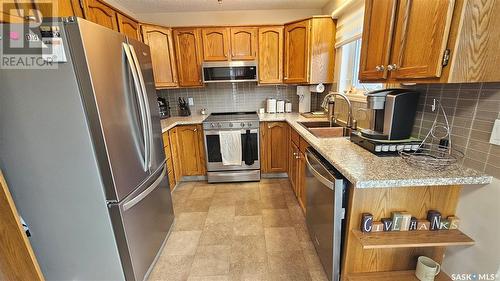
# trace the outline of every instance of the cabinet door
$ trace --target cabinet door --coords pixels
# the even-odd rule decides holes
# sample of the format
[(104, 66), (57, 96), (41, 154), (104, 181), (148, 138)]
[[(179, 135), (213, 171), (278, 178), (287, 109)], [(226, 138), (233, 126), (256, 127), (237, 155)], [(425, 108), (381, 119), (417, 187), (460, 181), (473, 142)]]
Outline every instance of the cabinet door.
[(286, 122), (267, 122), (267, 135), (266, 139), (267, 151), (267, 172), (274, 173), (287, 172), (288, 164), (288, 140), (289, 136), (288, 129), (289, 128)]
[(397, 0), (366, 0), (365, 5), (365, 9), (361, 53), (360, 57), (359, 80), (378, 80), (387, 78), (387, 66), (389, 62), (393, 30), (395, 19), (395, 15)]
[(156, 89), (172, 87), (177, 87), (178, 85), (176, 64), (172, 39), (172, 33), (171, 29), (154, 26), (143, 25), (142, 28), (144, 40), (145, 43), (150, 46), (153, 68)]
[(120, 13), (117, 13), (117, 18), (119, 30), (119, 32), (129, 37), (140, 41), (141, 40), (139, 34), (139, 26), (138, 22)]
[(179, 86), (183, 86), (187, 87), (194, 86), (202, 86), (201, 66), (202, 60), (201, 44), (200, 35), (200, 30), (197, 28), (182, 28), (180, 29), (174, 29), (174, 36), (175, 52), (177, 61), (178, 79)]
[(282, 83), (283, 77), (283, 27), (263, 27), (259, 29), (259, 84), (278, 84)]
[(116, 11), (102, 2), (97, 0), (87, 0), (86, 13), (86, 19), (103, 26), (107, 27), (116, 31), (118, 31), (118, 24), (117, 20)]
[(297, 181), (298, 197), (299, 204), (305, 213), (306, 209), (306, 203), (307, 205), (306, 196), (307, 196), (305, 179), (306, 167), (305, 155), (299, 150), (298, 149), (297, 160)]
[(285, 40), (285, 50), (284, 83), (308, 83), (309, 67), (309, 54), (310, 26), (310, 19), (285, 26), (285, 32), (284, 36)]
[[(38, 8), (36, 4), (34, 0), (30, 1), (11, 0), (9, 1), (0, 1), (0, 22), (5, 23), (21, 23), (26, 22), (26, 19), (29, 18), (36, 21), (37, 19), (36, 14), (33, 12), (40, 8), (44, 6), (39, 7)], [(49, 12), (52, 13), (52, 11)]]
[(204, 162), (202, 159), (203, 154), (201, 151), (202, 146), (204, 146), (200, 142), (200, 130), (199, 126), (195, 125), (189, 125), (185, 126), (177, 126), (177, 146), (178, 144), (177, 152), (179, 156), (182, 176), (192, 176), (203, 175), (205, 169), (203, 166)]
[(448, 38), (455, 0), (435, 0), (431, 1), (421, 0), (401, 0), (398, 7), (397, 22), (394, 36), (390, 67), (394, 68), (390, 74), (392, 78), (400, 79), (417, 78), (426, 78), (441, 77), (442, 61)]
[(221, 27), (223, 28), (202, 28), (203, 53), (203, 57), (204, 61), (226, 61), (230, 59), (229, 54), (229, 50), (230, 46), (228, 28)]
[(174, 127), (174, 128), (168, 131), (168, 135), (171, 147), (171, 156), (173, 167), (173, 174), (176, 182), (180, 182), (182, 176), (181, 173), (180, 157), (178, 149), (178, 138), (177, 127)]
[(230, 45), (231, 52), (231, 60), (257, 60), (257, 51), (258, 45), (257, 41), (258, 39), (257, 32), (258, 34), (258, 29), (254, 27), (231, 27), (230, 30), (231, 47)]
[(297, 167), (298, 169), (297, 154), (299, 150), (296, 144), (290, 141), (289, 150), (289, 177), (290, 183), (294, 192), (295, 196), (298, 197), (298, 188), (297, 190), (298, 185), (297, 178), (298, 174)]
[(68, 16), (84, 17), (83, 10), (79, 0), (58, 0), (58, 4), (57, 11), (59, 17), (70, 17)]

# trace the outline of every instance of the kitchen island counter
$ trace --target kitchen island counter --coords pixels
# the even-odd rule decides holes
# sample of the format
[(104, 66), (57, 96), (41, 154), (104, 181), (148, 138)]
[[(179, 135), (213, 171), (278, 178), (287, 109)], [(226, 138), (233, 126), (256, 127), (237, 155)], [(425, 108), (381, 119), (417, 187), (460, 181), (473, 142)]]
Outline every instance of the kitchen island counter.
[(474, 184), (487, 184), (492, 181), (492, 177), (469, 168), (463, 167), (459, 169), (444, 171), (430, 171), (419, 169), (409, 165), (400, 157), (379, 157), (361, 147), (353, 143), (347, 137), (331, 138), (318, 138), (312, 134), (298, 122), (318, 121), (326, 121), (326, 118), (306, 118), (297, 113), (287, 113), (285, 114), (259, 114), (260, 122), (274, 122), (285, 121), (296, 131), (316, 150), (342, 174), (346, 177), (349, 182), (356, 188), (373, 188), (431, 186), (465, 185)]

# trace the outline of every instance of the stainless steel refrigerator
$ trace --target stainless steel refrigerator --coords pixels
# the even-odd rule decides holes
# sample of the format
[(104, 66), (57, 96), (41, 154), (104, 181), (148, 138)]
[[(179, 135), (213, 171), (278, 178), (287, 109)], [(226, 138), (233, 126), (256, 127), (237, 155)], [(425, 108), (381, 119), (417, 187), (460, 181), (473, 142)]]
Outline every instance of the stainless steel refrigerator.
[[(154, 83), (149, 47), (138, 41), (96, 24), (80, 19), (71, 18), (45, 22), (40, 25), (41, 37), (57, 37), (60, 43), (54, 69), (0, 69), (0, 167), (3, 171), (20, 214), (30, 227), (30, 241), (46, 280), (145, 280), (166, 239), (174, 219), (162, 141), (160, 119)], [(9, 35), (0, 39), (2, 45), (7, 40), (20, 40)], [(3, 31), (16, 27), (0, 25)], [(36, 40), (36, 36), (29, 36), (30, 40)]]

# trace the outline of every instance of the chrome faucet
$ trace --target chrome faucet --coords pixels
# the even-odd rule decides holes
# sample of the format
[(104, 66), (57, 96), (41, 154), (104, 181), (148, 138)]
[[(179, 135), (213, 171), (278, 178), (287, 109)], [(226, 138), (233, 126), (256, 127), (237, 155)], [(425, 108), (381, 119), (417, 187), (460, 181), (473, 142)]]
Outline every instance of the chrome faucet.
[[(325, 96), (321, 106), (323, 108), (328, 111), (328, 104), (332, 97), (339, 96), (343, 98), (346, 102), (348, 106), (348, 115), (347, 120), (346, 127), (351, 128), (355, 130), (357, 129), (357, 122), (353, 117), (352, 108), (352, 104), (348, 97), (343, 93), (337, 92), (331, 92)], [(329, 121), (332, 122), (332, 119), (335, 118), (333, 113), (333, 111)]]

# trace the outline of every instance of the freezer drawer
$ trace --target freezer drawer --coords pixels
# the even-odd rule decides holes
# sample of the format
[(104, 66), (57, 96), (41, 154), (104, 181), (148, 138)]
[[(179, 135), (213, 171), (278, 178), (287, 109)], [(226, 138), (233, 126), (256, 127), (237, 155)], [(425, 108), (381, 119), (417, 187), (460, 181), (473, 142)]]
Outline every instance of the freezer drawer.
[(306, 175), (307, 204), (306, 221), (308, 230), (323, 267), (328, 277), (328, 280), (334, 281), (338, 281), (340, 277), (340, 260), (342, 241), (342, 221), (344, 217), (344, 210), (343, 205), (345, 194), (345, 182), (340, 175), (325, 163), (321, 156), (311, 149), (307, 149), (306, 154), (306, 162), (307, 166)]
[(125, 274), (127, 280), (144, 280), (163, 244), (167, 236), (174, 219), (172, 204), (168, 180), (165, 167), (158, 178), (150, 186), (135, 194), (137, 192), (132, 193), (130, 198), (128, 197), (122, 203), (111, 206), (111, 211), (115, 232)]

